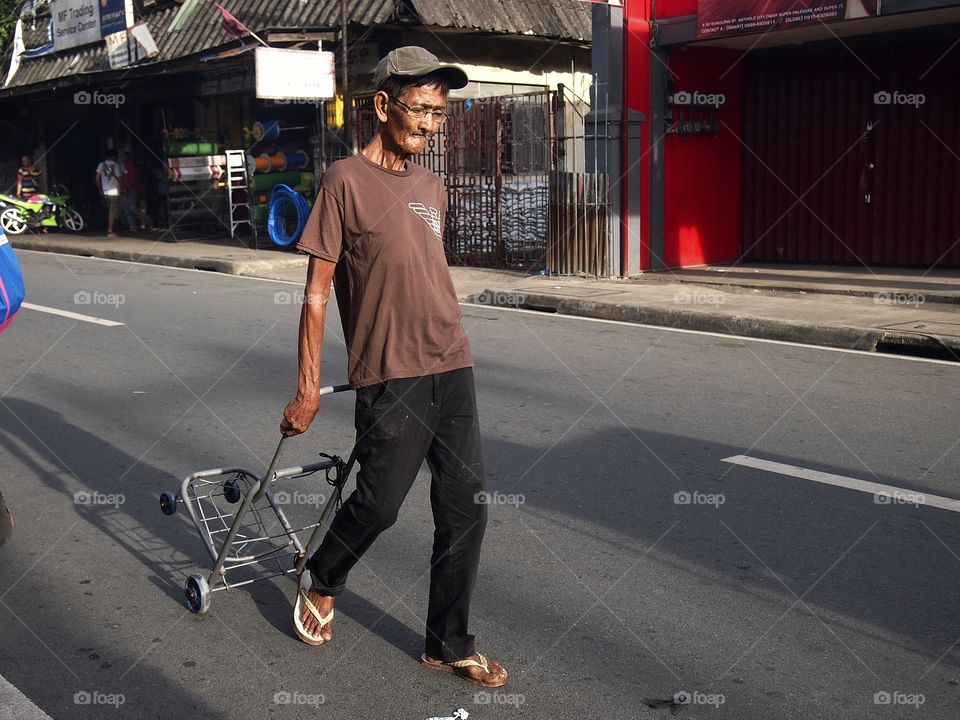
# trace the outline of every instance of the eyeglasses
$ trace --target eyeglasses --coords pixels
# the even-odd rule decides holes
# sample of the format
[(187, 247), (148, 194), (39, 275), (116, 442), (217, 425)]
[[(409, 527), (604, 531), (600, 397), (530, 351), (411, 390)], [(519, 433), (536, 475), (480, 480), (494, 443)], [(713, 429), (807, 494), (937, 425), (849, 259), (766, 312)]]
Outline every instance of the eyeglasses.
[(411, 117), (417, 119), (421, 119), (428, 115), (439, 125), (443, 125), (449, 116), (441, 109), (432, 110), (419, 106), (412, 106), (408, 105), (390, 94), (389, 98), (398, 105)]

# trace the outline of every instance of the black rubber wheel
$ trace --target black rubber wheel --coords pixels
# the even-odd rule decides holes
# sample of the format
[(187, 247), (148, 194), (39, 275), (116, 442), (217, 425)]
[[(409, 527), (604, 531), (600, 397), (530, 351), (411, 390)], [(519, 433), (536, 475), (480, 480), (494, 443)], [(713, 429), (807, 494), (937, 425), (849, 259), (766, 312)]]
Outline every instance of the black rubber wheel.
[(187, 579), (185, 586), (185, 593), (186, 605), (191, 612), (201, 614), (208, 611), (210, 604), (210, 591), (206, 580), (202, 575), (194, 574)]
[(225, 482), (223, 487), (225, 500), (230, 503), (233, 504), (237, 503), (242, 497), (242, 492), (240, 484), (237, 478), (231, 478)]
[(160, 499), (160, 505), (162, 512), (166, 515), (172, 515), (176, 513), (177, 509), (177, 501), (174, 493), (168, 491), (161, 494)]

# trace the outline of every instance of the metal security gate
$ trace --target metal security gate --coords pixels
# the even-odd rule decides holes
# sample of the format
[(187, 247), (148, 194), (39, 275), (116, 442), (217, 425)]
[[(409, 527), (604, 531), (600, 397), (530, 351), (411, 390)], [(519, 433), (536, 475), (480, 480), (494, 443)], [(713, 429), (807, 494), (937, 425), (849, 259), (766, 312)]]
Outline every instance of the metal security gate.
[(539, 92), (530, 94), (486, 98), (455, 103), (446, 130), (447, 154), (446, 181), (449, 201), (447, 228), (448, 251), (453, 262), (465, 264), (527, 268), (545, 263), (547, 230), (549, 174), (555, 158), (554, 104), (555, 93)]
[(834, 42), (749, 53), (745, 60), (743, 122), (742, 255), (752, 261), (960, 267), (960, 210), (956, 200), (960, 187), (960, 102), (955, 78), (960, 74), (960, 52), (950, 47), (955, 41), (955, 26), (952, 35), (944, 28), (901, 39), (845, 38), (843, 44)]

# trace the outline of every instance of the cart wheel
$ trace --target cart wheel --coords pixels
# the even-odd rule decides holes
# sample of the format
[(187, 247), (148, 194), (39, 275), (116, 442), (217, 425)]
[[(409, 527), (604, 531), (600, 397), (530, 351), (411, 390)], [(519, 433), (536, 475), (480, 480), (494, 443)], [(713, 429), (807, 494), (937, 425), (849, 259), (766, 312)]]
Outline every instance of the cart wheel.
[(238, 503), (242, 495), (241, 487), (237, 478), (231, 478), (225, 482), (223, 487), (225, 500), (232, 504)]
[(166, 515), (172, 515), (176, 513), (177, 509), (177, 501), (174, 493), (168, 491), (161, 494), (160, 499), (160, 505), (162, 512)]
[(208, 584), (205, 578), (197, 573), (189, 577), (186, 582), (185, 589), (186, 604), (190, 611), (194, 613), (204, 613), (208, 611), (210, 604), (210, 592)]

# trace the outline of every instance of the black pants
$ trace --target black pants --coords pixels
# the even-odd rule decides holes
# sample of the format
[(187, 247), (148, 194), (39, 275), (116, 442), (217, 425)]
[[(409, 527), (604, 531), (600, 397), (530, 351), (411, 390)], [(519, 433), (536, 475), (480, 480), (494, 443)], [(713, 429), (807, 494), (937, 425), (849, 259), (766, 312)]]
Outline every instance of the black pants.
[(344, 589), (348, 573), (375, 539), (396, 521), (398, 511), (425, 458), (432, 473), (430, 499), (435, 527), (431, 567), (425, 650), (429, 656), (447, 661), (466, 658), (474, 653), (474, 637), (468, 633), (469, 609), (486, 521), (486, 505), (477, 498), (485, 489), (475, 391), (472, 367), (428, 376), (394, 380), (357, 390), (355, 420), (359, 469), (356, 488), (337, 513), (320, 547), (307, 562), (315, 588), (326, 595), (339, 595)]

